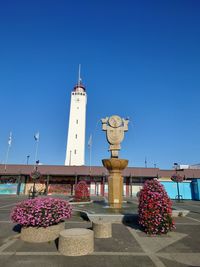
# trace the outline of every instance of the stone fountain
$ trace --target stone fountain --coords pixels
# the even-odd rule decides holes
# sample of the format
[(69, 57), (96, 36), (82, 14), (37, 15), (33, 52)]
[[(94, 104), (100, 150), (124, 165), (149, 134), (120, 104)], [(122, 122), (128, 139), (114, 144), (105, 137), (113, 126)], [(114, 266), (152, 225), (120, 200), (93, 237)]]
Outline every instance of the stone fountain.
[(102, 131), (106, 131), (106, 135), (108, 143), (110, 144), (109, 149), (111, 153), (111, 157), (108, 159), (103, 159), (102, 161), (105, 168), (109, 171), (108, 184), (108, 201), (110, 208), (121, 209), (123, 200), (122, 198), (123, 192), (123, 182), (122, 171), (126, 168), (128, 164), (128, 160), (119, 158), (119, 152), (121, 148), (120, 144), (124, 138), (124, 132), (128, 130), (128, 126), (129, 120), (120, 117), (116, 115), (102, 119), (101, 118), (102, 124)]

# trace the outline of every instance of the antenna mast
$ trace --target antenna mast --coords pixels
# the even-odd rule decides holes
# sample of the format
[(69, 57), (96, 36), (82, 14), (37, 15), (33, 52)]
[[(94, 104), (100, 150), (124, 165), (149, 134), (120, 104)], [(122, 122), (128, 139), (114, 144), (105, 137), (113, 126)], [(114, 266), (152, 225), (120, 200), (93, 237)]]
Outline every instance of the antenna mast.
[(81, 83), (81, 75), (80, 77), (81, 71), (81, 64), (79, 64), (78, 78), (78, 84), (80, 87)]

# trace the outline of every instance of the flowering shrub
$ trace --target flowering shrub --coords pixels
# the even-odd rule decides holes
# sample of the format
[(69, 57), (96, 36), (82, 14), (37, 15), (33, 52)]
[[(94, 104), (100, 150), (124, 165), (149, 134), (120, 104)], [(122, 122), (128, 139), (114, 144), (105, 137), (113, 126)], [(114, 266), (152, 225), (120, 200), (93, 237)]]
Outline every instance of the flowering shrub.
[(86, 182), (85, 181), (82, 181), (78, 182), (78, 183), (75, 188), (75, 201), (80, 202), (85, 201), (89, 201), (90, 199), (90, 193)]
[(139, 205), (138, 209), (139, 217), (139, 223), (147, 234), (153, 235), (158, 234), (164, 234), (176, 227), (172, 219), (172, 203), (167, 194), (163, 186), (159, 181), (155, 180), (149, 180), (145, 182), (145, 183), (139, 194)]
[(183, 177), (181, 175), (175, 174), (171, 176), (171, 180), (175, 182), (183, 182)]
[(15, 206), (11, 213), (11, 220), (25, 227), (31, 226), (34, 227), (46, 227), (57, 224), (65, 219), (67, 219), (71, 217), (72, 208), (71, 207), (69, 203), (65, 200), (53, 198), (49, 198), (45, 197), (47, 198), (38, 198), (27, 200), (21, 202)]

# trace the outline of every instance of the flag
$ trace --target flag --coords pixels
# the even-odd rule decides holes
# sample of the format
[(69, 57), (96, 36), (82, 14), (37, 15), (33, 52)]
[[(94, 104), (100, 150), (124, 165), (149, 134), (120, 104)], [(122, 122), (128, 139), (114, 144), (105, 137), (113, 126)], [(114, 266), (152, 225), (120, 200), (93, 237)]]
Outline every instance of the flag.
[(8, 141), (8, 145), (11, 146), (12, 142), (12, 133), (11, 131), (9, 137)]
[(39, 141), (39, 132), (37, 132), (34, 136), (35, 141)]
[(145, 156), (145, 167), (147, 167), (147, 158)]
[(91, 134), (88, 141), (88, 146), (91, 147), (92, 145), (92, 134)]

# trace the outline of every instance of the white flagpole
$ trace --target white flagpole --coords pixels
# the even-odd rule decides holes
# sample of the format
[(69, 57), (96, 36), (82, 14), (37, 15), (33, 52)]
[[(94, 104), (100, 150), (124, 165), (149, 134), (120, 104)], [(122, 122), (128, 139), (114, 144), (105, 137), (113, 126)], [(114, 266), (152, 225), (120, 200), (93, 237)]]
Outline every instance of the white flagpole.
[(36, 163), (36, 162), (38, 154), (38, 147), (39, 141), (37, 139), (36, 144), (35, 157), (35, 165)]
[(11, 131), (9, 137), (8, 141), (8, 145), (6, 155), (5, 162), (5, 166), (4, 169), (6, 173), (7, 168), (7, 164), (9, 152), (11, 146), (12, 140), (12, 133)]
[(91, 165), (92, 153), (92, 146), (90, 146), (90, 175), (91, 173)]
[(36, 168), (36, 161), (38, 156), (38, 152), (39, 138), (39, 132), (37, 132), (34, 136), (36, 142), (35, 155), (34, 168)]
[(92, 135), (90, 135), (88, 143), (89, 151), (89, 165), (90, 175), (91, 173), (91, 168), (92, 154)]

